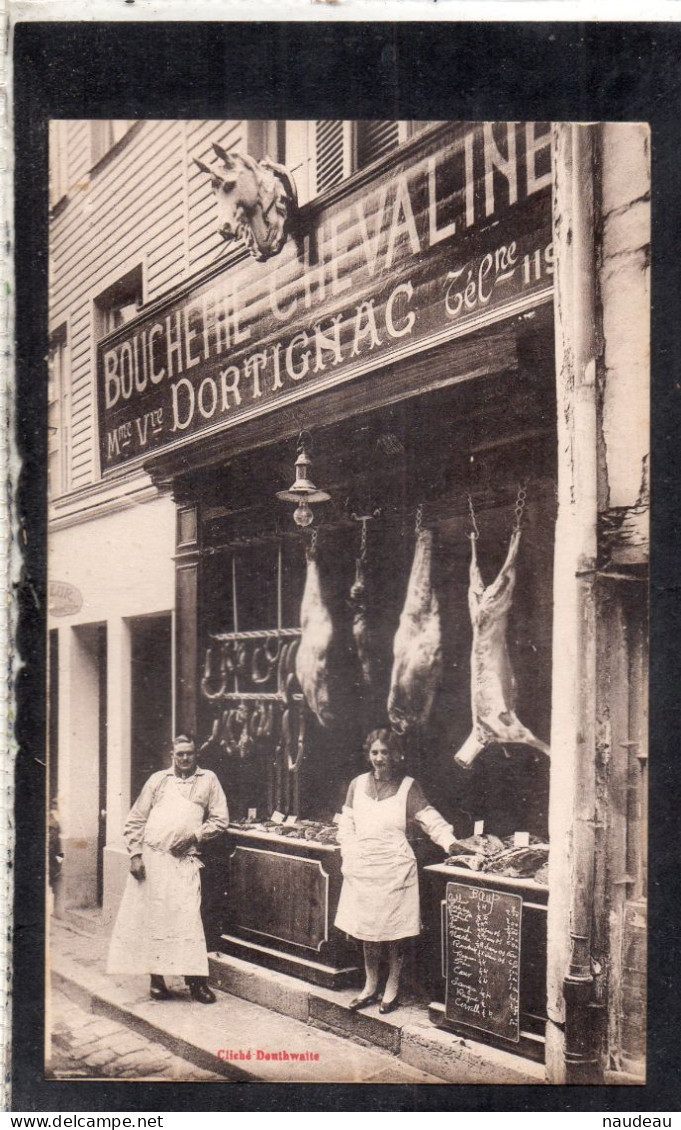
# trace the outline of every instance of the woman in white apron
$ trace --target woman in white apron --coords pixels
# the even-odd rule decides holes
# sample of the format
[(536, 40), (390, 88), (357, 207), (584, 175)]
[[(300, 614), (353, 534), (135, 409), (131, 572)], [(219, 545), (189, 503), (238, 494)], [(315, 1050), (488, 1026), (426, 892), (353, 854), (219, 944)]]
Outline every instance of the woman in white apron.
[(414, 822), (449, 855), (458, 847), (453, 829), (435, 809), (428, 804), (418, 783), (401, 773), (402, 757), (397, 736), (388, 729), (376, 729), (369, 734), (364, 745), (372, 770), (351, 781), (339, 826), (339, 841), (341, 846), (343, 882), (335, 923), (336, 927), (363, 942), (365, 971), (365, 983), (360, 995), (351, 1002), (350, 1009), (356, 1011), (378, 1001), (378, 981), (381, 946), (387, 947), (388, 975), (378, 1012), (389, 1013), (398, 1007), (399, 985), (404, 953), (403, 941), (420, 933), (419, 891), (416, 859), (407, 837), (407, 824)]
[(200, 844), (227, 829), (229, 819), (225, 795), (214, 772), (199, 768), (193, 741), (179, 737), (173, 744), (173, 768), (156, 773), (147, 781), (126, 822), (124, 833), (130, 856), (130, 870), (110, 944), (107, 972), (115, 974), (147, 974), (151, 976), (151, 996), (159, 1001), (170, 997), (163, 975), (184, 975), (194, 1000), (210, 1004), (216, 999), (207, 984), (208, 966), (205, 938), (201, 917)]

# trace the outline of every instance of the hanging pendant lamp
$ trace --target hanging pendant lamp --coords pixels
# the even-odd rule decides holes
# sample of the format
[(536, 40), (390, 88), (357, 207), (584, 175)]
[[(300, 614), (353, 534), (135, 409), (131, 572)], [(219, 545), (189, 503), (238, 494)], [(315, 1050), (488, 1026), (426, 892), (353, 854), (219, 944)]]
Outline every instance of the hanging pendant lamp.
[(311, 445), (311, 438), (309, 432), (303, 431), (299, 434), (297, 449), (297, 457), (295, 465), (295, 480), (289, 490), (277, 492), (276, 497), (283, 501), (297, 503), (293, 516), (295, 523), (302, 528), (309, 526), (315, 519), (310, 504), (330, 501), (330, 496), (327, 492), (317, 489), (310, 477), (312, 461), (309, 455), (309, 449)]

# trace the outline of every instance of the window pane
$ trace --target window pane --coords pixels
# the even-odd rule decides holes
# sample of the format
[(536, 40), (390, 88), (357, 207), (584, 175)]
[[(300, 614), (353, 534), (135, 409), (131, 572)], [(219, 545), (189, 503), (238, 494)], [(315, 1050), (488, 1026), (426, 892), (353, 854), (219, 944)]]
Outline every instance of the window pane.
[(138, 300), (130, 301), (123, 300), (121, 304), (112, 306), (109, 311), (109, 331), (113, 331), (126, 323), (136, 317), (139, 311)]
[(116, 330), (137, 316), (143, 301), (143, 272), (140, 264), (112, 284), (95, 299), (95, 335), (98, 339)]
[(65, 492), (69, 486), (69, 469), (68, 465), (70, 414), (70, 389), (68, 367), (68, 349), (65, 326), (52, 336), (48, 359), (48, 409), (47, 413), (48, 483), (48, 497), (53, 498)]

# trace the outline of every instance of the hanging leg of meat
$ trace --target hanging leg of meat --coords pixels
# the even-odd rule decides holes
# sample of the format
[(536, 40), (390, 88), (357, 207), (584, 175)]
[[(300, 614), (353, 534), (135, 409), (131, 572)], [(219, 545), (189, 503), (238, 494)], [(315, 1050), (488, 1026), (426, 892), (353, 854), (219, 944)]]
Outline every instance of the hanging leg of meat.
[(349, 602), (353, 612), (353, 624), (352, 629), (361, 669), (363, 682), (368, 686), (375, 689), (377, 684), (379, 663), (377, 644), (370, 626), (364, 568), (363, 561), (359, 557), (356, 561), (356, 572), (355, 581), (351, 588)]
[(324, 602), (316, 554), (308, 549), (306, 579), (301, 606), (301, 640), (296, 656), (295, 671), (307, 704), (323, 726), (334, 720), (330, 705), (328, 662), (328, 654), (333, 636), (333, 628), (330, 614)]
[(412, 727), (424, 725), (428, 718), (442, 673), (441, 631), (438, 601), (432, 586), (432, 532), (423, 529), (418, 535), (405, 603), (394, 642), (394, 657), (388, 703), (388, 715), (393, 729), (402, 734)]
[(507, 622), (516, 580), (515, 566), (520, 540), (520, 531), (514, 530), (506, 560), (494, 583), (485, 588), (477, 562), (476, 539), (471, 539), (472, 550), (468, 599), (473, 631), (471, 667), (471, 689), (473, 729), (467, 740), (455, 755), (456, 762), (467, 769), (483, 749), (494, 743), (513, 743), (526, 744), (548, 755), (550, 748), (521, 723), (516, 714), (516, 681), (511, 667), (507, 643)]

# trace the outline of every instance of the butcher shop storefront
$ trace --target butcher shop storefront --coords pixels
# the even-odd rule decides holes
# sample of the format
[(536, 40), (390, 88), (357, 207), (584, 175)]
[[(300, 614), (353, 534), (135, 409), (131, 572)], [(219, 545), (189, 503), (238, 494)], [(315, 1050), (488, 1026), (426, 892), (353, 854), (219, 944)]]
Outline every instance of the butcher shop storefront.
[[(231, 832), (206, 860), (204, 903), (209, 949), (340, 994), (363, 984), (362, 946), (334, 925), (342, 881), (338, 826), (350, 780), (369, 769), (362, 746), (367, 733), (384, 726), (399, 734), (407, 771), (464, 843), (454, 856), (416, 835), (422, 930), (406, 952), (401, 998), (443, 1033), (540, 1063), (545, 1059), (554, 548), (557, 510), (556, 362), (554, 341), (551, 128), (548, 124), (438, 124), (299, 209), (291, 177), (275, 165), (275, 211), (224, 219), (226, 236), (240, 235), (227, 256), (102, 342), (98, 350), (100, 453), (104, 473), (141, 463), (174, 498), (177, 508), (175, 646), (176, 732), (195, 733), (203, 764), (217, 772), (230, 802)], [(222, 206), (230, 155), (218, 153), (210, 173)]]

